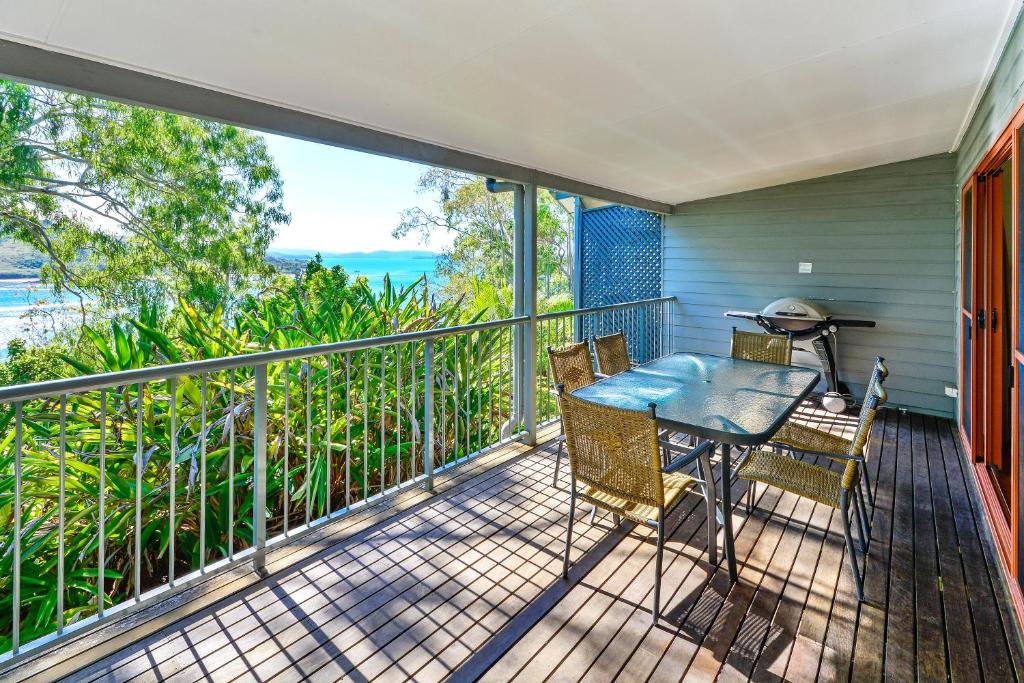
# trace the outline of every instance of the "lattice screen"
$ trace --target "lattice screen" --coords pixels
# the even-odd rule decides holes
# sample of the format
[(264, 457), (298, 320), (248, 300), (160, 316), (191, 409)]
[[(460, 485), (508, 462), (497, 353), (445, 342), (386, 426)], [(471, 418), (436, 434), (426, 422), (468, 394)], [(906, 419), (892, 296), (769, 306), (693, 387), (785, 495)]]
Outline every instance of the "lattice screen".
[[(662, 273), (662, 231), (663, 221), (660, 215), (634, 208), (612, 205), (583, 211), (579, 239), (580, 294), (579, 307), (588, 307), (661, 297)], [(586, 337), (615, 329), (615, 322), (609, 314), (608, 320), (595, 319), (596, 329), (581, 330)], [(636, 344), (637, 348), (631, 350), (636, 358), (643, 348), (653, 348), (653, 341), (630, 340), (631, 347)], [(660, 327), (661, 320), (650, 320), (646, 324), (647, 334), (653, 336)]]

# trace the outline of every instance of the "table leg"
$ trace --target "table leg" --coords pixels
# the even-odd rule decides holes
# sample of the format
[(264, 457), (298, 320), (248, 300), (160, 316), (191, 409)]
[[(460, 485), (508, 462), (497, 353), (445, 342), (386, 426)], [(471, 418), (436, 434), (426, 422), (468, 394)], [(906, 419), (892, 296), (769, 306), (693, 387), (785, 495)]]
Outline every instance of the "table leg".
[(722, 444), (723, 451), (722, 456), (722, 488), (721, 499), (723, 518), (724, 542), (730, 581), (735, 582), (737, 578), (737, 573), (733, 535), (731, 489), (731, 446), (727, 444)]

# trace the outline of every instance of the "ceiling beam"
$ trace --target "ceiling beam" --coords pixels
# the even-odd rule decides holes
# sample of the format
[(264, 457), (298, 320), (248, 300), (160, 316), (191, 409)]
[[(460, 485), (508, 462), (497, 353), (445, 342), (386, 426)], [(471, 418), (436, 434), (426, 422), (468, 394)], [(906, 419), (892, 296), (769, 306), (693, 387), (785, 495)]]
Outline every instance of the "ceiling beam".
[(12, 79), (155, 108), (319, 143), (420, 163), (550, 188), (665, 214), (673, 208), (668, 204), (503, 161), (264, 102), (14, 41), (0, 39), (0, 74)]

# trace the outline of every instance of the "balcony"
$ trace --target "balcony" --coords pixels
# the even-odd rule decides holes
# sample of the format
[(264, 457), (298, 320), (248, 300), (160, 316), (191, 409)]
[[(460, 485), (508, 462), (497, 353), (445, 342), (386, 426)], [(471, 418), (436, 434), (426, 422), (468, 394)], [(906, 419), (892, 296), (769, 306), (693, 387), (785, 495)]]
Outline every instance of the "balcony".
[[(80, 680), (125, 680), (136, 677), (230, 680), (237, 676), (289, 680), (301, 675), (322, 679), (508, 680), (646, 678), (715, 677), (791, 680), (853, 676), (857, 680), (943, 676), (946, 667), (966, 680), (1009, 680), (1022, 664), (1005, 596), (991, 568), (993, 548), (978, 535), (979, 508), (950, 421), (889, 410), (878, 420), (867, 461), (877, 483), (872, 542), (866, 561), (866, 602), (858, 609), (845, 563), (837, 516), (822, 506), (766, 489), (753, 516), (736, 513), (740, 582), (730, 587), (725, 571), (707, 566), (699, 504), (673, 518), (664, 582), (669, 587), (663, 622), (652, 628), (648, 608), (654, 540), (648, 532), (617, 526), (602, 515), (579, 536), (572, 549), (578, 561), (567, 583), (559, 577), (567, 501), (565, 486), (552, 487), (554, 427), (541, 430), (537, 448), (507, 444), (436, 477), (432, 493), (416, 487), (324, 527), (298, 541), (268, 551), (268, 578), (256, 582), (236, 572), (182, 594), (173, 609), (133, 618), (133, 629), (107, 640), (94, 633), (67, 647), (68, 659), (49, 668)], [(800, 419), (842, 433), (850, 425), (808, 405)], [(95, 647), (107, 654), (100, 662), (76, 671)]]
[[(132, 359), (135, 336), (115, 334), (105, 353), (130, 359), (127, 371), (79, 376), (49, 383), (0, 387), (0, 679), (21, 680), (744, 680), (1019, 680), (1024, 669), (1024, 300), (1021, 195), (1024, 190), (1024, 13), (1012, 2), (734, 4), (648, 3), (435, 3), (310, 3), (212, 11), (203, 3), (79, 2), (4, 5), (0, 55), (4, 77), (472, 175), (482, 197), (506, 192), (496, 234), (506, 265), (494, 279), (510, 295), (464, 326), (460, 300), (441, 324), (426, 293), (413, 325), (374, 308), (376, 325), (330, 334), (272, 335), (289, 327), (293, 308), (228, 352), (213, 344), (176, 365), (165, 352)], [(718, 489), (722, 527), (709, 541), (703, 497), (687, 495), (667, 520), (660, 618), (652, 618), (657, 532), (579, 504), (567, 578), (562, 560), (571, 500), (557, 391), (547, 349), (621, 330), (638, 365), (685, 353), (729, 357), (732, 325), (769, 327), (783, 298), (820, 308), (820, 338), (799, 340), (832, 381), (829, 411), (818, 393), (791, 398), (797, 422), (849, 438), (877, 356), (889, 362), (888, 401), (873, 423), (861, 468), (842, 487), (849, 497), (863, 481), (874, 495), (864, 510), (871, 540), (851, 568), (847, 518), (817, 499), (728, 479), (729, 446), (697, 431), (672, 436), (679, 448), (707, 448), (717, 473), (688, 491)], [(551, 247), (572, 260), (572, 310), (540, 313), (541, 255)], [(753, 394), (779, 397), (765, 382), (749, 382), (706, 411), (725, 422), (742, 416)], [(561, 206), (566, 238), (544, 241), (543, 211)], [(805, 450), (794, 458), (826, 468), (831, 483), (842, 464)], [(4, 208), (0, 236), (19, 218)], [(745, 323), (722, 314), (750, 310)], [(339, 300), (325, 299), (325, 320)]]
[[(553, 483), (558, 411), (545, 354), (538, 354), (534, 447), (514, 382), (524, 364), (523, 321), (510, 321), (66, 380), (59, 388), (38, 385), (0, 390), (16, 408), (6, 440), (18, 476), (49, 455), (50, 479), (16, 479), (15, 495), (29, 512), (14, 552), (21, 615), (30, 614), (34, 578), (77, 546), (81, 557), (113, 572), (90, 580), (76, 568), (59, 567), (64, 596), (81, 587), (105, 598), (81, 609), (84, 617), (41, 629), (21, 616), (16, 653), (7, 654), (8, 675), (92, 679), (282, 677), (435, 680), (652, 677), (677, 679), (681, 674), (802, 680), (817, 675), (864, 678), (954, 675), (969, 680), (1007, 678), (1024, 663), (974, 487), (952, 421), (887, 409), (875, 423), (866, 458), (876, 499), (871, 514), (872, 540), (864, 562), (866, 600), (858, 605), (844, 554), (838, 512), (772, 488), (759, 489), (754, 513), (733, 508), (739, 580), (732, 584), (722, 566), (708, 566), (702, 499), (685, 502), (669, 521), (662, 620), (651, 627), (652, 532), (581, 511), (569, 581), (560, 578), (568, 500), (566, 471)], [(628, 331), (636, 360), (653, 360), (671, 348), (671, 298), (540, 316), (536, 341), (540, 348), (616, 328)], [(804, 423), (850, 436), (854, 417), (827, 413), (810, 399), (797, 415)], [(173, 437), (155, 444), (135, 441), (136, 428), (148, 420), (167, 423)], [(75, 526), (84, 515), (105, 521), (100, 538), (83, 541)], [(69, 454), (95, 477), (71, 477)]]

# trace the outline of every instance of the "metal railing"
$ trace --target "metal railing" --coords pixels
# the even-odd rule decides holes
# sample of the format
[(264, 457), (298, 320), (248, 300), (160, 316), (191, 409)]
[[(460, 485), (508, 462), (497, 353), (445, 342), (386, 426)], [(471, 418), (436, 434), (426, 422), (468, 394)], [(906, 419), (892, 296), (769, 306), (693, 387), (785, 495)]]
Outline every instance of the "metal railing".
[(636, 362), (643, 363), (660, 357), (672, 349), (672, 330), (667, 321), (672, 320), (670, 307), (675, 300), (674, 296), (657, 299), (547, 313), (538, 316), (537, 333), (538, 362), (537, 419), (542, 425), (559, 418), (556, 384), (546, 351), (548, 347), (556, 348), (572, 342), (592, 341), (593, 337), (623, 331), (626, 337), (631, 359)]
[[(432, 330), (0, 388), (0, 513), (5, 523), (0, 569), (2, 662), (42, 647), (118, 614), (158, 601), (216, 572), (250, 561), (262, 572), (267, 548), (416, 484), (431, 488), (435, 474), (528, 433), (525, 405), (536, 396), (538, 423), (558, 417), (545, 347), (618, 329), (626, 331), (636, 360), (649, 360), (670, 349), (669, 298), (541, 315), (534, 331), (528, 317)], [(517, 339), (536, 333), (537, 378), (524, 378)]]

